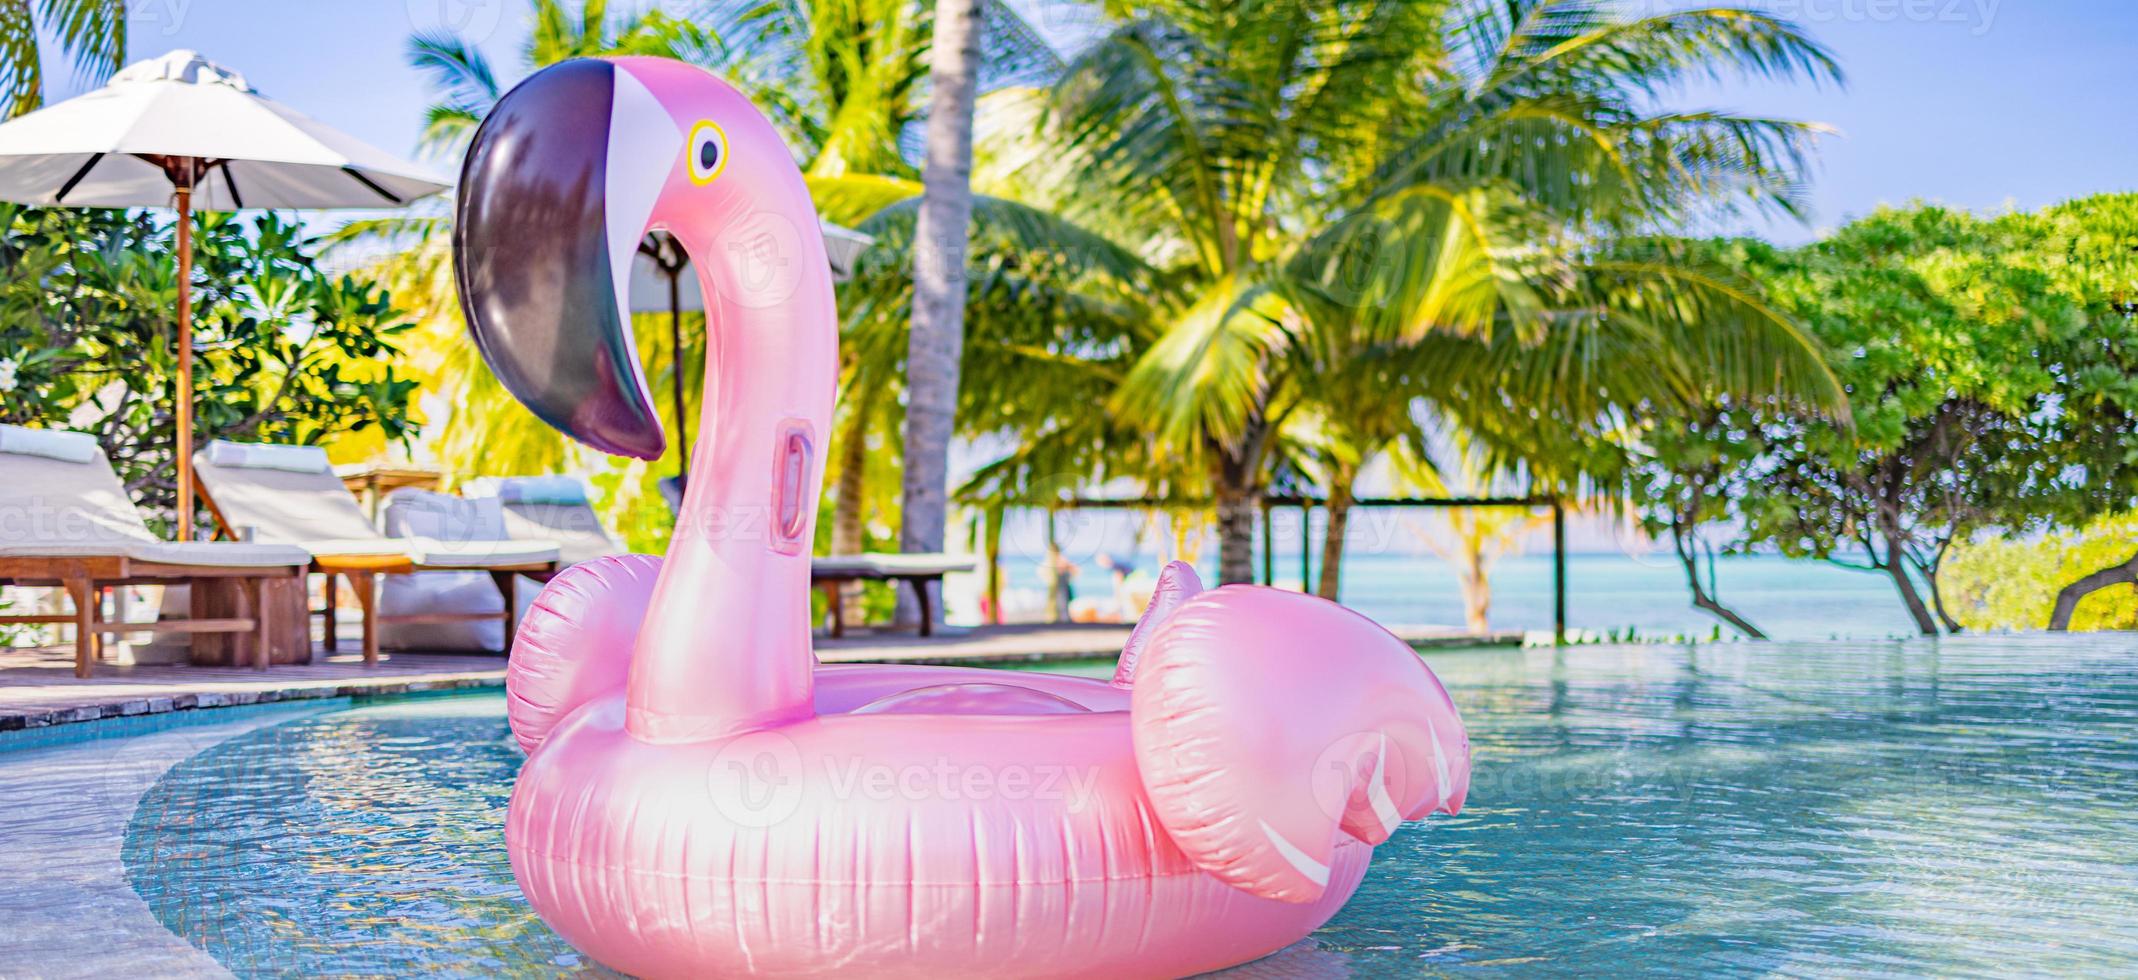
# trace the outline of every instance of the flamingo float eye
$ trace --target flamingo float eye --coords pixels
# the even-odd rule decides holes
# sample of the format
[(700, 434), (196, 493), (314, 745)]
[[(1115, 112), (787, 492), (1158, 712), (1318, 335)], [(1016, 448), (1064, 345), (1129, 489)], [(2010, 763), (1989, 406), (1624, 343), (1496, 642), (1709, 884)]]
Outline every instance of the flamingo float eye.
[(710, 120), (702, 120), (693, 127), (687, 147), (688, 158), (694, 183), (701, 185), (709, 183), (720, 175), (727, 163), (728, 151), (726, 134), (718, 124)]

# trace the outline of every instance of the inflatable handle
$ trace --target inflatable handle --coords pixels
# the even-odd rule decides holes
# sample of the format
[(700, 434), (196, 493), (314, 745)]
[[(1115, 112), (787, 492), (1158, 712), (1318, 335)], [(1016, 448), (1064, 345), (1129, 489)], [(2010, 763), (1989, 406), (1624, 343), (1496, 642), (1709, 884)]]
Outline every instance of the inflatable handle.
[(1449, 695), (1414, 650), (1367, 618), (1316, 597), (1252, 586), (1227, 586), (1187, 600), (1158, 627), (1136, 667), (1131, 722), (1139, 773), (1161, 825), (1196, 866), (1253, 895), (1290, 902), (1313, 902), (1326, 892), (1337, 848), (1348, 838), (1370, 845), (1386, 840), (1403, 820), (1460, 810), (1470, 777), (1467, 736)]

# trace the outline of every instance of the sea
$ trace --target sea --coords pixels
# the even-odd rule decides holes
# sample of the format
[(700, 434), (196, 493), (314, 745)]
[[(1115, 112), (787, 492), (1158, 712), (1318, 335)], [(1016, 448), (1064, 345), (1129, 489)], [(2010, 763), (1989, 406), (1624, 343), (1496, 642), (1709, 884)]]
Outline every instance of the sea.
[[(1724, 602), (1776, 640), (1891, 639), (1914, 634), (1913, 627), (1890, 580), (1885, 575), (1848, 568), (1831, 562), (1767, 555), (1719, 557), (1715, 570), (1715, 591)], [(1568, 627), (1587, 638), (1706, 639), (1739, 635), (1715, 618), (1693, 607), (1684, 569), (1669, 554), (1610, 552), (1567, 555)], [(1390, 551), (1353, 554), (1343, 561), (1340, 601), (1385, 624), (1462, 626), (1464, 606), (1456, 568), (1432, 553)], [(1495, 631), (1545, 631), (1552, 628), (1552, 559), (1548, 551), (1504, 557), (1492, 567), (1489, 627)], [(1005, 552), (1003, 567), (1006, 610), (1022, 619), (1044, 615), (1046, 587), (1041, 559)], [(1079, 607), (1102, 617), (1113, 615), (1114, 575), (1100, 561), (1073, 556), (1072, 592)], [(1108, 557), (1129, 568), (1128, 589), (1131, 593), (1161, 565), (1158, 554), (1129, 552)], [(1297, 589), (1301, 580), (1297, 547), (1274, 555), (1274, 585)], [(960, 605), (970, 605), (970, 586), (951, 589), (954, 621)], [(1205, 555), (1195, 562), (1206, 581), (1215, 581), (1215, 556)]]

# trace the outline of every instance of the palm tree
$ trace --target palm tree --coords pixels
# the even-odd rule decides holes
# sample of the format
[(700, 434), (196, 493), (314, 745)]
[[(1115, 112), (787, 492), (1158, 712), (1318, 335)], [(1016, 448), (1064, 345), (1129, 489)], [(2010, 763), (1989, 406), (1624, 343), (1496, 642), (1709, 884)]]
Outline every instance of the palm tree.
[[(938, 0), (934, 25), (932, 87), (923, 177), (924, 193), (918, 215), (911, 328), (909, 333), (906, 376), (908, 396), (904, 452), (901, 551), (927, 553), (943, 551), (949, 492), (948, 453), (954, 429), (966, 301), (964, 274), (973, 201), (971, 170), (981, 8), (979, 0)], [(921, 614), (911, 600), (901, 595), (900, 621)]]
[[(522, 67), (528, 72), (576, 57), (652, 54), (705, 64), (721, 55), (721, 44), (716, 34), (657, 8), (623, 17), (610, 17), (606, 0), (583, 0), (575, 16), (561, 0), (534, 0), (530, 34), (522, 49)], [(443, 98), (427, 109), (422, 139), (425, 149), (456, 159), (505, 90), (488, 58), (471, 43), (448, 32), (422, 33), (410, 39), (409, 61), (428, 75)]]
[[(1439, 528), (1431, 530), (1415, 522), (1407, 522), (1413, 532), (1431, 550), (1456, 567), (1459, 587), (1464, 601), (1466, 629), (1480, 635), (1488, 630), (1492, 590), (1489, 574), (1499, 558), (1518, 551), (1525, 535), (1551, 521), (1551, 514), (1527, 507), (1465, 507), (1443, 509), (1438, 517)], [(1443, 468), (1420, 448), (1405, 443), (1389, 454), (1392, 472), (1399, 487), (1435, 496), (1481, 496), (1504, 493), (1506, 487), (1496, 483), (1483, 464), (1481, 457), (1456, 445), (1454, 466)], [(1329, 569), (1337, 566), (1326, 558), (1321, 593), (1325, 598), (1336, 599)]]
[[(1145, 4), (1078, 59), (1054, 90), (1047, 125), (1067, 214), (1143, 247), (1174, 287), (1159, 305), (1162, 325), (1111, 398), (1109, 407), (1165, 444), (1171, 456), (1200, 461), (1216, 500), (1221, 582), (1248, 581), (1254, 508), (1275, 458), (1313, 441), (1302, 424), (1332, 400), (1315, 382), (1335, 377), (1330, 418), (1357, 411), (1356, 382), (1397, 350), (1449, 338), (1537, 340), (1550, 331), (1576, 328), (1676, 338), (1699, 326), (1643, 305), (1662, 295), (1725, 299), (1669, 267), (1589, 262), (1610, 236), (1722, 207), (1796, 212), (1796, 174), (1814, 126), (1726, 113), (1659, 111), (1652, 96), (1689, 77), (1839, 78), (1828, 54), (1788, 23), (1727, 6), (1626, 18), (1602, 0), (1331, 0), (1298, 4), (1163, 2)], [(1791, 324), (1751, 314), (1694, 349), (1724, 357), (1732, 378), (1781, 362), (1759, 380), (1797, 390), (1831, 385)], [(1653, 384), (1685, 386), (1683, 374)]]
[(40, 37), (56, 40), (86, 82), (99, 85), (123, 64), (127, 49), (127, 3), (123, 0), (7, 0), (0, 0), (0, 119), (17, 117), (42, 107), (46, 95)]

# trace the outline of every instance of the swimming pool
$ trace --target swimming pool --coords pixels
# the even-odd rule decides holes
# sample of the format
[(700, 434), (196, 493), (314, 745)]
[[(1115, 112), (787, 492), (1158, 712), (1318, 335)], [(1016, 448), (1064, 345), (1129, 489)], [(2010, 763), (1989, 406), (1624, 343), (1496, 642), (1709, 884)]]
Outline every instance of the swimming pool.
[[(1433, 655), (1470, 726), (1477, 765), (1464, 814), (1407, 827), (1383, 849), (1358, 897), (1313, 939), (1244, 971), (1261, 976), (1428, 975), (1495, 967), (1510, 972), (2126, 972), (2138, 958), (2138, 748), (2138, 640), (1990, 638), (1924, 643), (1600, 647)], [(161, 773), (126, 817), (119, 858), (125, 881), (162, 927), (236, 974), (600, 975), (529, 912), (511, 879), (500, 830), (518, 754), (505, 730), (502, 698), (494, 694), (377, 702), (303, 713), (217, 739)]]

